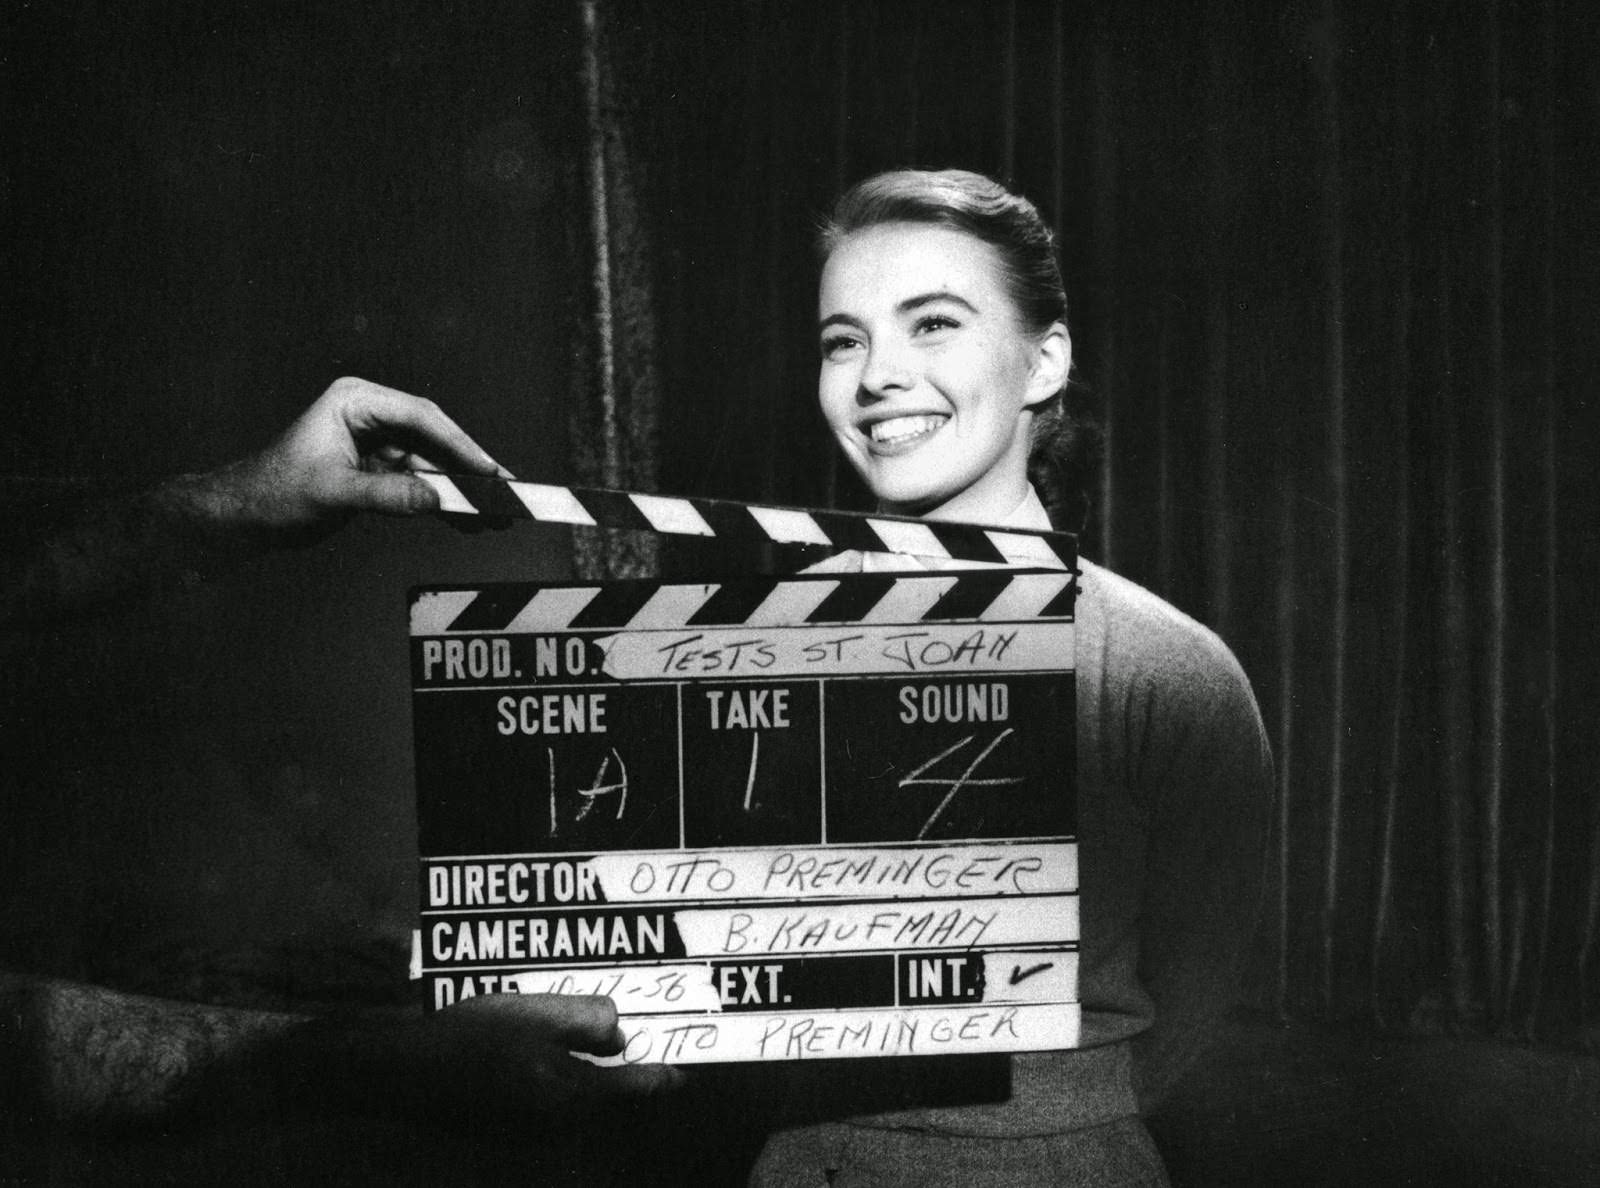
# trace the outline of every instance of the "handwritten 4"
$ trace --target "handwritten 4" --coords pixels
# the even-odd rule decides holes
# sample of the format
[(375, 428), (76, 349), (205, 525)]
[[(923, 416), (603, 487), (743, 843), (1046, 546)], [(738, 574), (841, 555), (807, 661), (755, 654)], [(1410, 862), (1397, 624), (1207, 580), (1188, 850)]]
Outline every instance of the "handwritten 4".
[(916, 835), (916, 840), (923, 840), (957, 795), (966, 787), (1008, 787), (1022, 784), (1023, 778), (1019, 776), (974, 779), (974, 774), (988, 757), (1014, 730), (1008, 727), (1002, 731), (973, 759), (958, 778), (924, 778), (924, 773), (972, 743), (977, 736), (969, 735), (941, 752), (898, 781), (900, 788), (919, 786), (944, 786), (949, 789)]

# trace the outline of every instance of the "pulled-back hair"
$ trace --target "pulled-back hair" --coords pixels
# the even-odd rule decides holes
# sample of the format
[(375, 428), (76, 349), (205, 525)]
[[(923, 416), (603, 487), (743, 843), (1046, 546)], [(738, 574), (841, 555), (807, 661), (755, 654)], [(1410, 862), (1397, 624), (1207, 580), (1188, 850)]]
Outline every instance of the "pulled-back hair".
[[(1032, 202), (984, 175), (962, 170), (897, 170), (874, 175), (854, 185), (840, 197), (818, 233), (818, 246), (824, 261), (845, 237), (864, 229), (889, 223), (912, 223), (944, 227), (967, 234), (991, 246), (1001, 266), (1003, 281), (1025, 330), (1042, 335), (1055, 322), (1066, 323), (1067, 304), (1053, 233)], [(1098, 434), (1088, 410), (1064, 408), (1071, 384), (1034, 411), (1027, 473), (1058, 528), (1080, 530), (1087, 512), (1089, 483), (1097, 458)]]

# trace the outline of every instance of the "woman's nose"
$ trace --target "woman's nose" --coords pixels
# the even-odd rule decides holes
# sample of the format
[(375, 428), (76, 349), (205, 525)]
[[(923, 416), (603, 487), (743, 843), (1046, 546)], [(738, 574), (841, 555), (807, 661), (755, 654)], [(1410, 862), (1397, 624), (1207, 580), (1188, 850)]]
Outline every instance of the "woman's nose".
[(881, 398), (894, 392), (908, 390), (915, 385), (915, 374), (904, 353), (889, 346), (875, 345), (870, 351), (860, 378), (860, 386), (863, 395), (875, 398)]

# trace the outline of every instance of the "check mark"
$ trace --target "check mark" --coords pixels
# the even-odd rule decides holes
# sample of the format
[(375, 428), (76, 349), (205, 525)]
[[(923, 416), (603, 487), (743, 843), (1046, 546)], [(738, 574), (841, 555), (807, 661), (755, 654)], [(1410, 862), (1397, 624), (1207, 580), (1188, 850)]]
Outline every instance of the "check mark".
[(1028, 978), (1054, 967), (1054, 962), (1044, 962), (1024, 970), (1019, 966), (1014, 966), (1009, 979), (1009, 985), (1016, 986)]

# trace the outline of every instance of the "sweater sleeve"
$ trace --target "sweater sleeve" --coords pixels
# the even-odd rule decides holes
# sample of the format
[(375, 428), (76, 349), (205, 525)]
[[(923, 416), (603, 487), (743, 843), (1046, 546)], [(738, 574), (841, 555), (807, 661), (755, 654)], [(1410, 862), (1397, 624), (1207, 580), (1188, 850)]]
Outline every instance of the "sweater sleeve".
[(1152, 1026), (1135, 1039), (1136, 1079), (1142, 1110), (1154, 1109), (1206, 1043), (1213, 1028), (1236, 999), (1239, 969), (1255, 923), (1261, 896), (1273, 790), (1272, 765), (1266, 737), (1248, 680), (1227, 648), (1210, 632), (1191, 623), (1185, 646), (1170, 648), (1143, 674), (1146, 742), (1137, 775), (1148, 827), (1147, 860), (1139, 924), (1140, 946), (1139, 976), (1155, 1007)]

